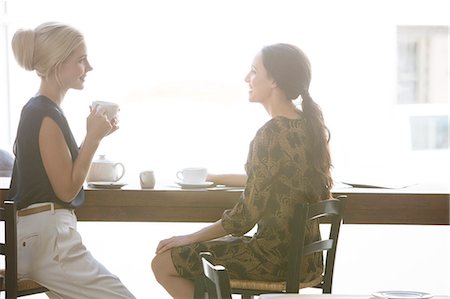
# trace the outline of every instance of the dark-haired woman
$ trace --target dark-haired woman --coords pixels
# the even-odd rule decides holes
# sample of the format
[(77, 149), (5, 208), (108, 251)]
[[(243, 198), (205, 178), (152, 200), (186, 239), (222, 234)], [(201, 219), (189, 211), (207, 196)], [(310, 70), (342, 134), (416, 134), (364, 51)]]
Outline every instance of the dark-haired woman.
[[(287, 242), (289, 238), (288, 225), (293, 215), (293, 206), (299, 202), (315, 202), (329, 197), (332, 181), (330, 172), (331, 162), (328, 144), (329, 135), (320, 109), (309, 94), (311, 75), (310, 61), (298, 47), (288, 44), (275, 44), (263, 48), (254, 58), (250, 71), (245, 79), (249, 86), (249, 101), (261, 103), (272, 118), (259, 129), (250, 146), (246, 168), (247, 178), (245, 188), (238, 203), (231, 210), (226, 210), (218, 221), (194, 233), (162, 240), (157, 247), (156, 254), (152, 262), (152, 268), (157, 280), (173, 298), (192, 298), (194, 293), (194, 280), (203, 273), (198, 254), (202, 251), (213, 251), (216, 261), (227, 268), (231, 278), (272, 280), (276, 281), (285, 276), (287, 261)], [(309, 256), (303, 265), (301, 278), (303, 283), (313, 283), (319, 281), (323, 266), (321, 254)], [(319, 224), (315, 223), (307, 227), (307, 243), (320, 239)], [(243, 236), (257, 224), (257, 232), (251, 237)], [(302, 97), (301, 111), (294, 105), (293, 100)]]

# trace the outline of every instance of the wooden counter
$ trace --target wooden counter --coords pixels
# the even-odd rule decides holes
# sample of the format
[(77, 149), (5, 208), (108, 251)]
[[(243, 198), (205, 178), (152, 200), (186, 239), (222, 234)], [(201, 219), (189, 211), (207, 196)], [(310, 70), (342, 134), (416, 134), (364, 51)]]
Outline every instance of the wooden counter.
[[(83, 207), (76, 210), (77, 218), (82, 221), (181, 222), (212, 222), (220, 218), (224, 210), (230, 208), (239, 200), (241, 190), (209, 190), (205, 189), (183, 190), (176, 188), (160, 188), (152, 190), (144, 190), (124, 187), (118, 190), (92, 189), (86, 188), (86, 201)], [(395, 189), (349, 188), (333, 190), (334, 196), (347, 195), (347, 201), (344, 219), (344, 224), (406, 224), (429, 225), (449, 225), (449, 211), (450, 195), (446, 186), (414, 186), (409, 188)], [(7, 198), (7, 194), (9, 187), (9, 179), (0, 178), (0, 202)]]

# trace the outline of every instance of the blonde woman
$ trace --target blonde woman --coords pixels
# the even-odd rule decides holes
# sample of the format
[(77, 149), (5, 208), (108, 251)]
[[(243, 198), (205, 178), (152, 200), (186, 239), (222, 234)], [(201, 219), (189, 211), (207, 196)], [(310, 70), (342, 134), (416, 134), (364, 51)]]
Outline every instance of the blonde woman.
[(83, 244), (77, 229), (76, 208), (81, 206), (84, 201), (83, 185), (93, 157), (102, 139), (117, 129), (117, 120), (109, 121), (103, 113), (92, 110), (87, 118), (87, 131), (83, 144), (78, 148), (61, 107), (65, 95), (69, 89), (83, 90), (86, 74), (93, 69), (88, 60), (85, 42), (81, 33), (72, 27), (64, 24), (52, 22), (42, 24), (33, 30), (17, 30), (12, 41), (12, 49), (18, 64), (27, 70), (35, 70), (41, 80), (38, 92), (23, 106), (14, 147), (15, 158), (9, 196), (17, 204), (18, 214), (18, 272), (19, 278), (25, 277), (34, 280), (49, 289), (51, 298), (135, 298), (116, 276), (112, 274), (90, 254)]

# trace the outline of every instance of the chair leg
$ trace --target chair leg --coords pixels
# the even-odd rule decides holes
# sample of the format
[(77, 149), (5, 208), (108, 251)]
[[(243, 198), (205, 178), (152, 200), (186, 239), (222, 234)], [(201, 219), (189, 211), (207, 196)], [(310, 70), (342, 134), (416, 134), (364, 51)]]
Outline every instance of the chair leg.
[(201, 278), (197, 278), (194, 282), (194, 299), (203, 299), (207, 298), (206, 295), (206, 289), (204, 283), (203, 277)]

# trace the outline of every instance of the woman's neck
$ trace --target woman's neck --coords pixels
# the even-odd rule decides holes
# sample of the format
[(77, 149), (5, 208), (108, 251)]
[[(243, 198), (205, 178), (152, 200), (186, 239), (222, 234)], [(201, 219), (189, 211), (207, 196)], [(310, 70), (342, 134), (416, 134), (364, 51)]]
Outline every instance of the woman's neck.
[(37, 95), (40, 95), (45, 96), (54, 102), (59, 106), (60, 106), (62, 102), (67, 91), (67, 90), (60, 87), (56, 80), (48, 79), (41, 79), (41, 82), (39, 90)]
[(272, 98), (265, 103), (264, 106), (269, 115), (273, 118), (280, 116), (285, 117), (291, 119), (295, 119), (299, 118), (299, 114), (300, 112), (296, 106), (294, 105), (293, 101), (289, 100), (284, 96), (278, 96)]

